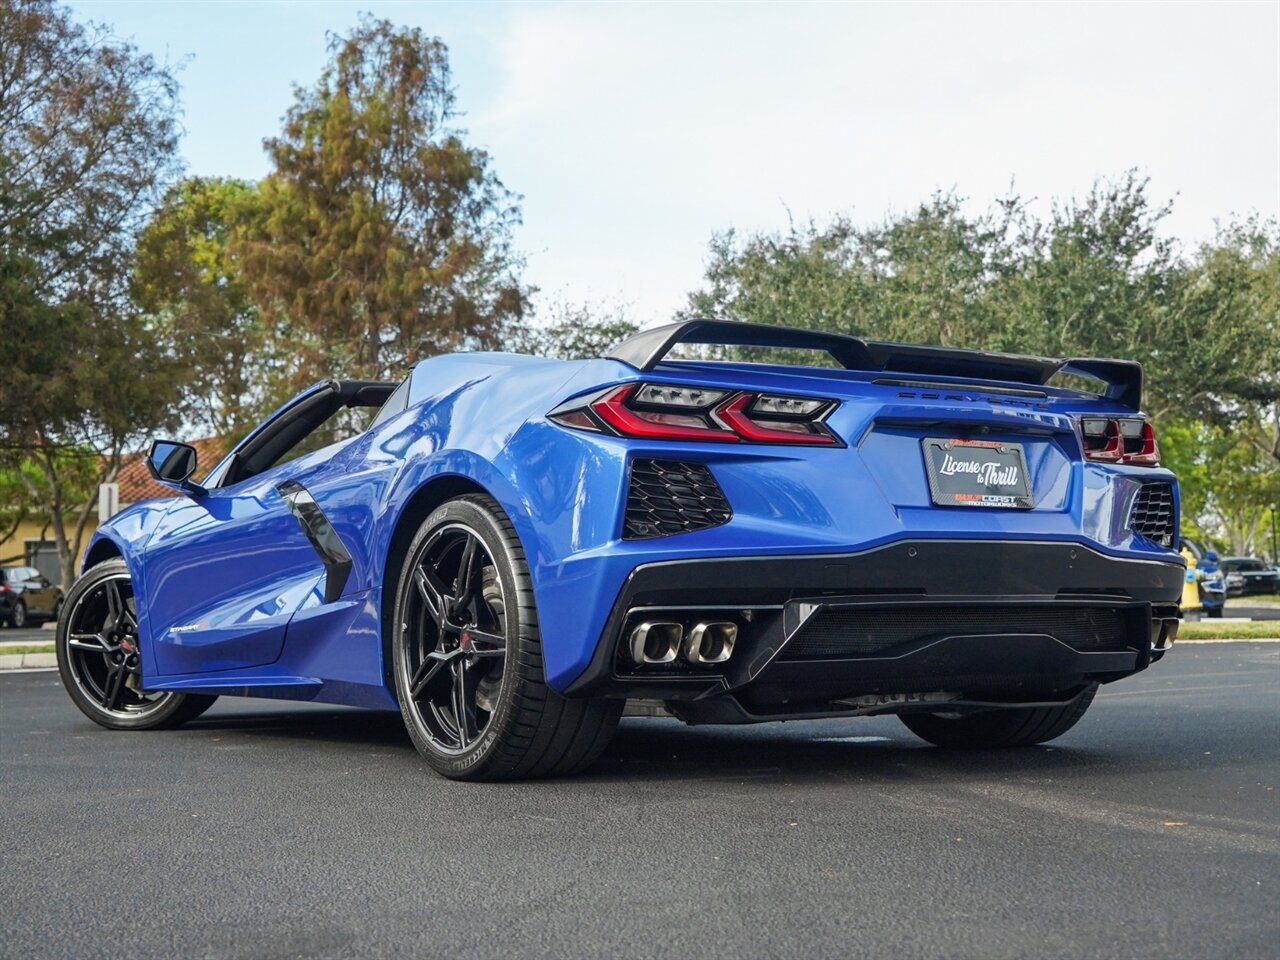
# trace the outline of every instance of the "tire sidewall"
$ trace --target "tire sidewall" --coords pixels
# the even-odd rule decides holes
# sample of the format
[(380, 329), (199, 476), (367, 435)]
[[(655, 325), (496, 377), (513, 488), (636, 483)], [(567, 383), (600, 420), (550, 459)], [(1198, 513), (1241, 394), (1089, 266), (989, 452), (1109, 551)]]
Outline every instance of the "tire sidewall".
[(24, 600), (18, 599), (15, 602), (10, 619), (10, 626), (16, 629), (20, 629), (26, 626), (26, 606)]
[[(528, 643), (536, 643), (536, 626), (521, 616), (519, 597), (528, 587), (528, 572), (524, 559), (511, 551), (507, 539), (491, 511), (471, 498), (450, 501), (433, 511), (423, 523), (407, 551), (397, 587), (392, 646), (395, 693), (410, 737), (431, 766), (444, 775), (456, 778), (483, 779), (486, 768), (496, 761), (503, 735), (513, 721), (515, 688), (524, 680), (519, 674), (520, 653)], [(405, 661), (405, 638), (400, 629), (410, 590), (414, 590), (412, 571), (420, 560), (425, 545), (435, 531), (450, 524), (464, 525), (478, 536), (492, 560), (503, 593), (507, 648), (497, 706), (481, 736), (467, 749), (455, 754), (442, 752), (423, 731), (417, 712), (408, 695), (407, 665)]]

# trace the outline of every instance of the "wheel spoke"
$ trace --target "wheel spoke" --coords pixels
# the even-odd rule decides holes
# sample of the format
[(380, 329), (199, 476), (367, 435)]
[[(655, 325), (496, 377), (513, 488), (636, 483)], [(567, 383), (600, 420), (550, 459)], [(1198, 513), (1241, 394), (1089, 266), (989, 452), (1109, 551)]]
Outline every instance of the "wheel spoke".
[(450, 657), (437, 651), (432, 651), (423, 660), (415, 672), (410, 682), (410, 696), (414, 699), (418, 699), (428, 685), (440, 672), (448, 662)]
[(68, 646), (85, 651), (104, 654), (110, 652), (112, 647), (101, 634), (69, 634)]
[(452, 662), (451, 669), (453, 677), (452, 704), (456, 722), (460, 748), (466, 748), (476, 735), (476, 722), (474, 710), (468, 690), (468, 669), (464, 659), (458, 658)]
[(419, 592), (430, 616), (442, 627), (448, 622), (448, 599), (443, 585), (436, 574), (424, 566), (419, 566), (414, 571), (414, 578)]
[(107, 580), (104, 586), (109, 615), (113, 625), (117, 624), (122, 620), (124, 607), (117, 580)]
[(103, 695), (103, 706), (109, 710), (117, 709), (127, 672), (123, 667), (114, 665), (109, 668)]
[(504, 656), (506, 648), (506, 638), (500, 635), (468, 627), (465, 632), (469, 639), (470, 652), (476, 656), (483, 657)]
[(478, 590), (479, 580), (477, 565), (476, 537), (467, 536), (459, 566), (457, 578), (456, 597), (454, 603), (455, 614), (460, 615), (462, 611), (470, 608), (474, 599), (472, 594)]
[(131, 600), (136, 607), (136, 602), (131, 598), (127, 600), (121, 605), (123, 624), (130, 628), (130, 631), (136, 636), (138, 632), (138, 626), (136, 612), (130, 605)]

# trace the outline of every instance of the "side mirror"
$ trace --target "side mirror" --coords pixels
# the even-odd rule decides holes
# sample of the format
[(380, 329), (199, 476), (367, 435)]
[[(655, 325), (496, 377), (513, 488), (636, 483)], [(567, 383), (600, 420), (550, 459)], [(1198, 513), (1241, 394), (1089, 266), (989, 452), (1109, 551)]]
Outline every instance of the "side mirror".
[(191, 495), (198, 496), (205, 492), (204, 488), (190, 480), (197, 467), (197, 452), (191, 445), (174, 441), (154, 440), (146, 461), (152, 475), (157, 481)]

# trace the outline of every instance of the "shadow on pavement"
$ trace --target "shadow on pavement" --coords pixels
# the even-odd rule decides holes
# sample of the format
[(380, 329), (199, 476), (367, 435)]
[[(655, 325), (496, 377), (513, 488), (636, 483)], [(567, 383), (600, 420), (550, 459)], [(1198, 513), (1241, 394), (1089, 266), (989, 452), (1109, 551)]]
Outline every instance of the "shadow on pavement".
[[(885, 720), (855, 723), (825, 722), (729, 727), (687, 727), (674, 720), (637, 719), (625, 721), (599, 763), (575, 779), (592, 782), (743, 779), (796, 784), (851, 778), (889, 781), (921, 775), (1040, 776), (1149, 772), (1214, 766), (1210, 756), (1164, 758), (1131, 742), (1063, 746), (1054, 744), (1013, 750), (954, 752), (931, 747)], [(309, 711), (267, 711), (209, 715), (182, 728), (184, 735), (240, 736), (287, 742), (294, 748), (301, 742), (315, 743), (317, 755), (341, 745), (390, 748), (416, 763), (417, 758), (398, 713), (338, 709)]]

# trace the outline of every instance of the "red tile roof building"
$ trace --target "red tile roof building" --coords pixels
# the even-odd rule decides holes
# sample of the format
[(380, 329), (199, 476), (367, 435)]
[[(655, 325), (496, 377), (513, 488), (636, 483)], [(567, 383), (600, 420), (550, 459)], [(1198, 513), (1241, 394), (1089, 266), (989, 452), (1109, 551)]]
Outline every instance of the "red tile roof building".
[[(121, 506), (149, 499), (175, 496), (174, 491), (152, 479), (146, 463), (146, 452), (126, 455), (116, 480), (119, 486), (119, 502)], [(218, 438), (203, 438), (190, 442), (197, 452), (198, 462), (197, 477), (205, 475), (223, 456), (223, 444)]]

